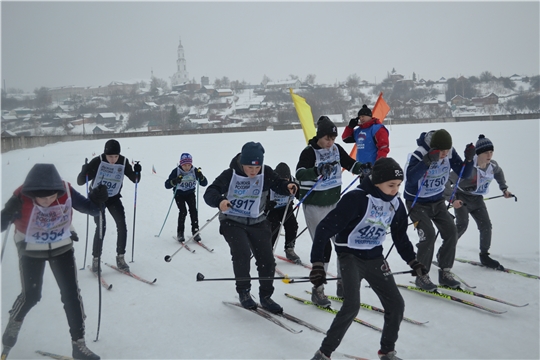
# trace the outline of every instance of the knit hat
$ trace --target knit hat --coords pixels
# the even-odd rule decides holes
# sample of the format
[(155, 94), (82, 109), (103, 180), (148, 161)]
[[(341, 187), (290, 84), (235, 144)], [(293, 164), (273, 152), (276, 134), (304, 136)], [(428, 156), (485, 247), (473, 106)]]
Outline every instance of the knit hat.
[(240, 159), (240, 164), (244, 165), (257, 166), (262, 166), (264, 158), (264, 149), (262, 145), (258, 141), (257, 143), (253, 142), (247, 142), (242, 148)]
[(117, 140), (111, 139), (112, 140), (108, 140), (105, 145), (104, 152), (107, 155), (119, 155), (121, 150), (121, 148), (119, 143)]
[(394, 180), (404, 180), (404, 174), (402, 169), (398, 163), (392, 158), (386, 157), (388, 158), (379, 158), (375, 163), (372, 169), (371, 179), (374, 184), (378, 184), (383, 183), (387, 181)]
[(477, 155), (481, 154), (481, 153), (494, 150), (494, 146), (492, 142), (482, 134), (479, 136), (475, 146)]
[(448, 150), (452, 148), (452, 138), (450, 134), (445, 130), (441, 129), (434, 132), (431, 137), (430, 144), (429, 144), (431, 148), (434, 148), (440, 150)]
[(361, 109), (360, 109), (358, 113), (358, 117), (362, 116), (363, 115), (371, 117), (372, 116), (372, 112), (371, 109), (368, 108), (367, 105), (364, 104)]
[(64, 184), (54, 164), (35, 164), (29, 172), (22, 186), (21, 193), (26, 196), (33, 198), (38, 197), (47, 197), (57, 193), (60, 198), (65, 192)]
[(192, 164), (192, 156), (188, 153), (182, 153), (180, 159), (180, 166), (181, 166), (185, 164)]
[(326, 116), (322, 116), (318, 119), (317, 124), (317, 130), (316, 137), (320, 139), (321, 138), (328, 135), (329, 136), (333, 136), (337, 137), (338, 135), (337, 128), (335, 124)]
[(286, 163), (280, 162), (276, 167), (274, 171), (277, 173), (280, 178), (285, 179), (290, 179), (291, 177), (291, 171), (289, 167)]

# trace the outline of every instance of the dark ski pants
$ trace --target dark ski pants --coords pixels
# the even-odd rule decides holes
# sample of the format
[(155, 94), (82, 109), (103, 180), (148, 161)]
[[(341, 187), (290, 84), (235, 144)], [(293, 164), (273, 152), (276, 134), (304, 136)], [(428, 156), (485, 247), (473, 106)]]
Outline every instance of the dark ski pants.
[(398, 338), (398, 334), (404, 311), (404, 301), (397, 287), (392, 275), (385, 276), (384, 272), (390, 272), (388, 265), (382, 256), (376, 259), (364, 260), (350, 253), (340, 253), (338, 256), (340, 265), (344, 296), (343, 304), (332, 323), (321, 345), (320, 351), (329, 355), (338, 347), (349, 327), (360, 310), (360, 288), (362, 279), (366, 280), (380, 300), (385, 312), (383, 329), (380, 343), (382, 352), (386, 353), (394, 350), (395, 344)]
[(22, 290), (20, 295), (16, 299), (10, 312), (10, 317), (17, 321), (23, 321), (28, 312), (40, 301), (42, 292), (44, 270), (47, 260), (60, 290), (61, 298), (67, 318), (72, 340), (77, 340), (84, 337), (85, 330), (84, 323), (85, 316), (84, 309), (77, 278), (77, 268), (74, 256), (74, 250), (71, 249), (66, 252), (51, 258), (34, 258), (19, 254), (19, 266)]
[(484, 201), (483, 196), (466, 194), (458, 192), (456, 195), (456, 199), (462, 200), (466, 205), (454, 210), (456, 220), (455, 218), (458, 235), (458, 240), (464, 234), (468, 227), (469, 219), (469, 213), (475, 221), (480, 234), (480, 244), (479, 248), (481, 253), (488, 253), (491, 246), (492, 232), (492, 224)]
[(296, 217), (294, 214), (292, 203), (287, 207), (283, 207), (274, 209), (268, 213), (267, 220), (271, 223), (272, 239), (272, 245), (273, 247), (279, 236), (279, 230), (286, 208), (287, 210), (286, 220), (283, 225), (285, 232), (285, 241), (284, 248), (294, 248), (298, 229), (298, 223)]
[(189, 211), (191, 222), (191, 230), (192, 234), (198, 231), (199, 227), (198, 220), (198, 211), (196, 205), (196, 197), (194, 192), (185, 193), (181, 191), (177, 191), (175, 197), (176, 204), (179, 210), (177, 230), (177, 234), (183, 234), (185, 227), (185, 220)]
[[(117, 232), (117, 247), (116, 251), (118, 255), (125, 254), (126, 250), (127, 236), (127, 227), (125, 215), (125, 210), (120, 198), (119, 196), (108, 199), (104, 206), (108, 209), (116, 224)], [(99, 226), (100, 216), (93, 217), (96, 224), (96, 228), (93, 245), (93, 251), (92, 253), (93, 257), (100, 257), (102, 252), (103, 242), (106, 231), (106, 222), (105, 209), (102, 209), (102, 238), (100, 235)]]
[[(230, 247), (230, 251), (232, 258), (234, 275), (238, 278), (250, 278), (250, 271), (251, 253), (255, 258), (259, 277), (273, 277), (275, 269), (275, 260), (273, 254), (271, 242), (271, 232), (269, 222), (265, 220), (259, 223), (251, 225), (241, 224), (237, 222), (229, 220), (222, 220), (220, 227), (220, 232), (228, 243)], [(259, 290), (260, 297), (270, 296), (274, 293), (273, 280), (259, 280), (260, 285)], [(240, 280), (236, 282), (236, 289), (238, 293), (248, 290), (252, 287), (249, 280)]]
[(432, 222), (436, 225), (442, 239), (442, 244), (437, 253), (437, 260), (441, 269), (452, 269), (455, 257), (457, 242), (457, 230), (453, 219), (446, 206), (444, 199), (430, 203), (423, 203), (417, 202), (411, 210), (412, 201), (407, 201), (406, 204), (409, 211), (409, 216), (412, 221), (417, 223), (416, 228), (419, 238), (419, 243), (415, 245), (418, 247), (417, 258), (429, 271), (433, 258), (436, 239), (436, 234)]

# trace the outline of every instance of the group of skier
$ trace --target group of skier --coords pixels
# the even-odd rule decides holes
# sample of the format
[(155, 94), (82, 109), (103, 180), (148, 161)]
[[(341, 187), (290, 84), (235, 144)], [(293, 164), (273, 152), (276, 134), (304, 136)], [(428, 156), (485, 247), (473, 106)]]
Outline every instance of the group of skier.
[[(469, 213), (477, 223), (480, 231), (480, 260), (484, 266), (501, 269), (502, 265), (488, 255), (491, 242), (491, 224), (484, 200), (491, 181), (495, 178), (505, 198), (514, 196), (508, 190), (502, 169), (492, 160), (494, 144), (483, 135), (465, 147), (463, 160), (453, 146), (451, 135), (444, 129), (422, 133), (404, 171), (394, 159), (387, 157), (390, 150), (388, 130), (365, 104), (341, 135), (344, 142), (356, 144), (357, 154), (354, 159), (336, 142), (338, 128), (327, 116), (318, 118), (316, 134), (300, 154), (294, 177), (286, 163), (279, 163), (274, 170), (264, 163), (265, 148), (258, 142), (247, 142), (225, 170), (210, 184), (199, 168), (194, 167), (192, 155), (184, 153), (164, 184), (165, 188), (172, 189), (179, 211), (176, 234), (178, 241), (185, 242), (185, 222), (189, 211), (193, 241), (201, 241), (195, 191), (200, 186), (207, 187), (203, 197), (208, 206), (219, 209), (219, 232), (230, 247), (237, 292), (242, 306), (248, 309), (258, 308), (251, 294), (250, 257), (255, 257), (259, 278), (259, 301), (264, 309), (279, 315), (284, 309), (272, 299), (275, 267), (274, 250), (281, 226), (285, 229), (285, 255), (292, 262), (301, 262), (295, 251), (298, 223), (293, 210), (294, 198), (299, 199), (312, 241), (310, 280), (313, 284), (312, 302), (325, 307), (331, 305), (324, 291), (333, 242), (337, 258), (337, 295), (345, 301), (312, 360), (327, 360), (339, 345), (359, 309), (361, 280), (365, 278), (379, 298), (385, 311), (385, 321), (378, 356), (384, 360), (398, 359), (395, 347), (404, 310), (404, 303), (383, 253), (383, 244), (388, 230), (400, 256), (411, 268), (418, 287), (431, 292), (437, 288), (429, 276), (437, 235), (432, 224), (436, 225), (443, 242), (437, 253), (439, 284), (455, 288), (460, 285), (451, 273), (458, 240), (467, 229)], [(133, 166), (120, 152), (120, 143), (114, 139), (105, 143), (104, 153), (84, 164), (77, 178), (77, 185), (90, 185), (88, 199), (64, 182), (52, 164), (36, 164), (2, 210), (2, 232), (14, 223), (23, 290), (13, 305), (2, 339), (4, 360), (14, 345), (26, 314), (40, 299), (45, 261), (49, 262), (60, 289), (72, 340), (74, 359), (100, 359), (84, 343), (84, 313), (77, 280), (73, 244), (78, 238), (71, 225), (72, 208), (95, 217), (96, 228), (93, 245), (92, 271), (98, 274), (105, 230), (105, 207), (109, 211), (117, 226), (117, 267), (122, 271), (131, 271), (125, 260), (127, 233), (125, 214), (120, 193), (125, 175), (136, 184), (141, 180), (142, 167), (138, 162)], [(361, 183), (355, 189), (342, 194), (342, 167), (357, 176)], [(407, 233), (408, 217), (412, 220), (419, 237), (416, 254)], [(399, 197), (399, 188), (405, 178), (404, 201)], [(454, 208), (456, 221), (449, 212), (450, 207)]]

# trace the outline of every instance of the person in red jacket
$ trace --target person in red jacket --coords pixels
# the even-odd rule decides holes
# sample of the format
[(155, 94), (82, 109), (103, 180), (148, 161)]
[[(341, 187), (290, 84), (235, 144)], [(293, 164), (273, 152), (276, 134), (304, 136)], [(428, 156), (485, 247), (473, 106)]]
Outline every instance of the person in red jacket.
[(15, 190), (12, 197), (8, 201), (1, 213), (1, 230), (5, 231), (11, 222), (15, 226), (14, 237), (18, 252), (20, 274), (22, 289), (11, 309), (8, 323), (2, 337), (2, 359), (6, 359), (11, 349), (15, 344), (25, 316), (38, 303), (41, 298), (45, 265), (48, 261), (59, 288), (71, 335), (73, 352), (72, 356), (76, 359), (100, 359), (100, 357), (87, 348), (84, 337), (85, 331), (84, 321), (85, 317), (80, 291), (77, 280), (77, 268), (74, 255), (73, 242), (77, 240), (71, 230), (72, 215), (73, 209), (94, 216), (99, 214), (99, 208), (108, 198), (107, 188), (104, 184), (92, 190), (88, 199), (73, 189), (68, 182), (63, 182), (54, 164), (35, 164), (28, 174), (22, 186)]
[(377, 159), (387, 157), (390, 150), (389, 145), (389, 132), (379, 119), (372, 117), (372, 111), (364, 104), (358, 113), (358, 117), (351, 119), (348, 126), (343, 130), (342, 139), (345, 143), (356, 143), (357, 149), (356, 160), (361, 163), (369, 163), (374, 164)]

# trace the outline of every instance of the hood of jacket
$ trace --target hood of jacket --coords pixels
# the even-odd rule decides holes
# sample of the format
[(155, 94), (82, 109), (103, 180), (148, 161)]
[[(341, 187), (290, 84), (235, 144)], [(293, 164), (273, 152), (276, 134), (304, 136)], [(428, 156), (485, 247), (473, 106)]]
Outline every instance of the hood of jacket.
[(422, 132), (419, 137), (416, 141), (418, 146), (422, 147), (428, 151), (429, 151), (430, 147), (431, 139), (433, 135), (435, 132), (435, 130), (432, 130), (428, 132)]
[(58, 197), (61, 197), (65, 192), (64, 184), (54, 164), (35, 164), (29, 172), (22, 186), (21, 193), (26, 196), (30, 196), (33, 191), (58, 191)]

